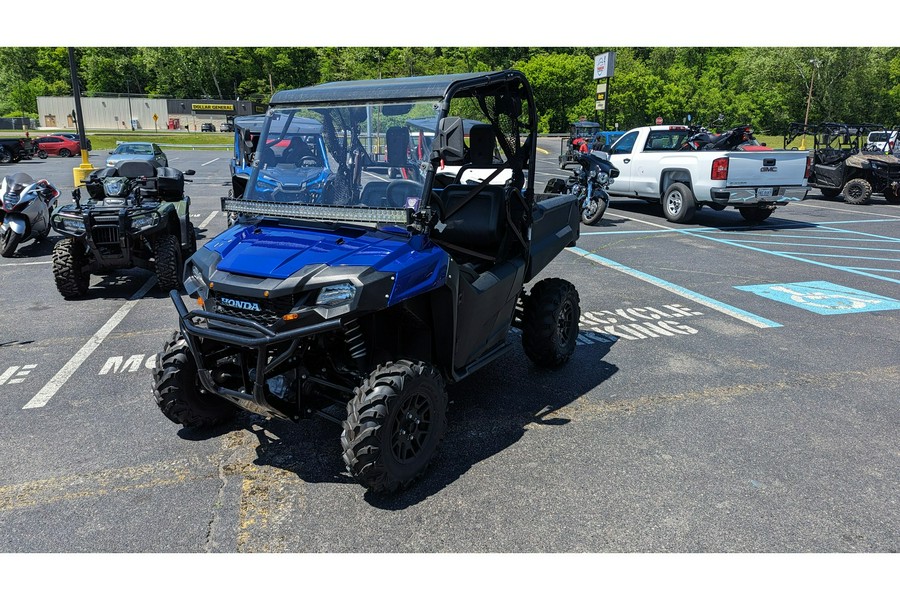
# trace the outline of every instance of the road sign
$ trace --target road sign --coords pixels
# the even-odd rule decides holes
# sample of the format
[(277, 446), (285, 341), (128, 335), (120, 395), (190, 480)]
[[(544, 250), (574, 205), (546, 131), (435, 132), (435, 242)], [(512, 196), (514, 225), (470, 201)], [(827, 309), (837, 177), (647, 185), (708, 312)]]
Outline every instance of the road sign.
[(155, 123), (158, 119), (158, 115), (154, 113), (152, 117)]
[(605, 110), (606, 104), (606, 100), (600, 100), (598, 99), (595, 104), (595, 110), (599, 111), (604, 110)]
[(655, 121), (656, 125), (662, 125), (663, 123), (663, 118), (660, 116), (658, 116)]

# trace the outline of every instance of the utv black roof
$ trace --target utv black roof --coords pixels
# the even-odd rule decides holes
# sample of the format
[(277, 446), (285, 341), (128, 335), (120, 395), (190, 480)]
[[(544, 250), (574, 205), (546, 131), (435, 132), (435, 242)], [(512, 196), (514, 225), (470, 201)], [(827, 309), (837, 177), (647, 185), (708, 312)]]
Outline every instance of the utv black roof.
[(377, 101), (409, 101), (432, 98), (444, 98), (451, 86), (467, 82), (489, 83), (493, 80), (500, 82), (513, 77), (523, 77), (518, 71), (502, 71), (456, 74), (451, 74), (385, 79), (379, 79), (331, 82), (309, 87), (275, 92), (270, 101), (271, 106), (283, 105), (329, 103), (347, 103)]

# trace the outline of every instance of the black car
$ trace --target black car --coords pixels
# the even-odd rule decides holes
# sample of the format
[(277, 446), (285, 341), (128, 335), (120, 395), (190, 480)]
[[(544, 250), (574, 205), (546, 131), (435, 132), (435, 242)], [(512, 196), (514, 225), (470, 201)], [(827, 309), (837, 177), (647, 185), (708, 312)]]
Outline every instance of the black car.
[(215, 128), (213, 123), (203, 123), (201, 126), (201, 131), (204, 132), (215, 132)]

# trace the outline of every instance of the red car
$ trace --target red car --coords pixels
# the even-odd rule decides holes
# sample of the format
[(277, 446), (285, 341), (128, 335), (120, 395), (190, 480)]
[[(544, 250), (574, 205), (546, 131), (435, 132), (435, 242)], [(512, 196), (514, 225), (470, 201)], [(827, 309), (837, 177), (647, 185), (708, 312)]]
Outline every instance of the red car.
[(41, 158), (45, 158), (49, 155), (57, 155), (61, 157), (79, 156), (81, 151), (79, 142), (59, 136), (45, 136), (35, 139), (34, 142), (38, 148), (37, 154)]

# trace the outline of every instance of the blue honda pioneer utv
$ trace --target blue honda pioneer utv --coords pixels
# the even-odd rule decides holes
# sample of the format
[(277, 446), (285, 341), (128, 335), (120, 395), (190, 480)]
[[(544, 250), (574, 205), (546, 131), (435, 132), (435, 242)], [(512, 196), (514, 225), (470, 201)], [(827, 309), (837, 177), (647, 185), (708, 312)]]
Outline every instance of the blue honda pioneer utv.
[[(206, 243), (185, 263), (185, 289), (197, 306), (188, 307), (177, 290), (170, 294), (179, 315), (179, 328), (160, 352), (153, 374), (154, 398), (165, 416), (187, 428), (207, 427), (227, 420), (240, 410), (292, 421), (317, 416), (342, 424), (341, 444), (348, 471), (360, 484), (380, 493), (403, 488), (421, 474), (434, 455), (447, 427), (447, 384), (459, 381), (511, 350), (510, 328), (519, 327), (525, 354), (540, 367), (560, 367), (574, 352), (580, 314), (578, 293), (571, 283), (553, 277), (525, 286), (579, 235), (580, 209), (574, 195), (550, 196), (534, 192), (537, 117), (531, 88), (522, 72), (505, 71), (333, 83), (275, 93), (260, 138), (272, 146), (296, 119), (317, 121), (327, 155), (327, 174), (324, 183), (257, 155), (241, 198), (222, 198), (223, 209), (239, 215), (235, 225)], [(408, 120), (429, 119), (433, 133), (412, 144)]]

